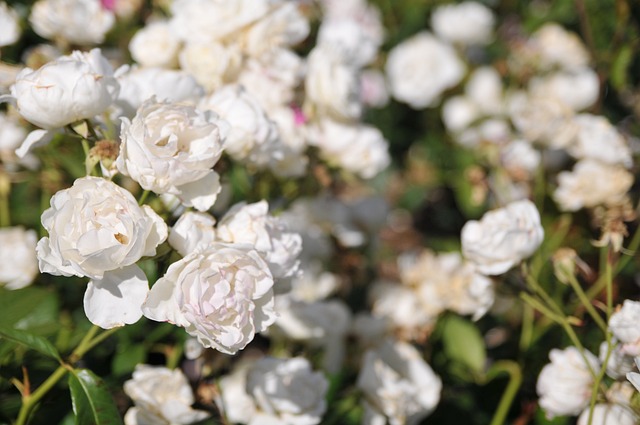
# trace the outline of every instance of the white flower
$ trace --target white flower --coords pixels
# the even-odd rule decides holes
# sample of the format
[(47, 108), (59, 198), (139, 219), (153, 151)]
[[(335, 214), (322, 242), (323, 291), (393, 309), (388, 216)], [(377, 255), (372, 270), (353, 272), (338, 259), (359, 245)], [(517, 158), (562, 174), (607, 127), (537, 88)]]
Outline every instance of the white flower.
[(166, 321), (185, 328), (190, 335), (196, 337), (204, 347), (212, 347), (224, 353), (233, 354), (242, 349), (253, 340), (255, 333), (263, 331), (275, 321), (273, 293), (273, 278), (267, 265), (257, 252), (246, 245), (233, 245), (221, 243), (212, 243), (204, 250), (193, 252), (169, 267), (165, 276), (158, 280), (152, 288), (143, 306), (144, 315), (151, 320)]
[(476, 265), (478, 272), (489, 275), (497, 275), (502, 274), (521, 261), (534, 253), (544, 239), (544, 232), (540, 222), (540, 215), (534, 204), (529, 199), (509, 203), (506, 207), (491, 211), (485, 214), (480, 221), (473, 220), (466, 223), (461, 231), (462, 252), (467, 259)]
[(171, 11), (173, 16), (170, 22), (171, 28), (179, 39), (189, 42), (212, 42), (230, 38), (240, 32), (266, 15), (271, 9), (275, 2), (268, 0), (243, 0), (231, 1), (209, 0), (178, 0), (171, 3)]
[(237, 45), (225, 45), (221, 43), (213, 42), (189, 42), (184, 46), (179, 55), (179, 62), (182, 69), (192, 74), (196, 81), (200, 84), (210, 93), (217, 90), (225, 84), (229, 83), (236, 80), (243, 64), (243, 59), (242, 54)]
[(21, 227), (8, 227), (4, 228), (0, 228), (0, 286), (11, 290), (20, 289), (29, 285), (39, 273), (36, 253), (37, 233), (33, 230), (28, 230)]
[(297, 1), (277, 1), (272, 2), (274, 9), (251, 26), (242, 34), (242, 42), (244, 51), (251, 56), (256, 57), (275, 49), (292, 46), (302, 41), (308, 36), (310, 29), (308, 18), (304, 16), (301, 10), (301, 3)]
[[(628, 372), (626, 375), (627, 380), (634, 386), (636, 390), (640, 392), (640, 373), (634, 372)], [(634, 361), (637, 369), (640, 369), (640, 357), (635, 357)]]
[(390, 85), (392, 96), (416, 109), (435, 105), (444, 91), (454, 86), (463, 78), (465, 71), (465, 66), (451, 46), (427, 32), (421, 32), (395, 46), (388, 55), (386, 70)]
[(560, 25), (553, 23), (547, 23), (533, 34), (530, 41), (538, 53), (541, 68), (546, 69), (554, 67), (559, 67), (565, 69), (569, 69), (583, 68), (587, 66), (589, 61), (589, 54), (586, 48), (580, 39), (575, 33), (569, 32)]
[(131, 379), (125, 382), (124, 391), (133, 401), (135, 405), (128, 410), (124, 418), (125, 425), (186, 425), (201, 421), (209, 416), (208, 412), (192, 409), (191, 405), (195, 402), (191, 387), (184, 374), (178, 369), (173, 370), (163, 367), (138, 364)]
[(51, 198), (51, 207), (42, 213), (42, 226), (49, 232), (49, 237), (42, 238), (37, 245), (37, 253), (41, 272), (57, 275), (91, 277), (84, 299), (85, 312), (92, 322), (104, 328), (109, 328), (137, 321), (142, 315), (140, 307), (148, 291), (148, 284), (143, 272), (135, 263), (143, 256), (155, 255), (156, 247), (167, 238), (167, 225), (148, 205), (139, 206), (136, 200), (128, 191), (105, 179), (94, 177), (85, 177), (75, 181), (72, 187), (58, 192)]
[(327, 46), (331, 49), (339, 52), (345, 62), (356, 67), (360, 68), (372, 63), (376, 58), (382, 38), (373, 37), (361, 23), (354, 19), (325, 19), (321, 24), (319, 30), (317, 44)]
[(94, 49), (87, 53), (76, 51), (69, 55), (48, 63), (36, 70), (25, 68), (17, 75), (16, 81), (11, 87), (11, 95), (15, 98), (18, 111), (25, 119), (36, 125), (45, 129), (59, 128), (82, 119), (91, 118), (104, 112), (114, 101), (118, 95), (119, 85), (108, 62), (101, 54), (100, 49)]
[(524, 172), (528, 175), (533, 175), (538, 168), (541, 162), (541, 155), (539, 151), (533, 148), (529, 142), (521, 139), (517, 139), (512, 141), (503, 148), (501, 152), (501, 161), (506, 169), (515, 174)]
[(437, 317), (445, 308), (437, 297), (425, 305), (413, 289), (407, 286), (396, 283), (383, 281), (374, 283), (369, 293), (370, 301), (372, 305), (372, 316), (379, 318), (383, 318), (399, 331), (402, 336), (411, 339), (416, 339), (435, 324)]
[(585, 67), (576, 70), (568, 71), (560, 71), (541, 77), (534, 77), (529, 83), (529, 89), (532, 95), (543, 98), (546, 97), (555, 97), (560, 100), (575, 111), (586, 109), (594, 104), (597, 100), (600, 94), (600, 81), (597, 73), (590, 68)]
[(239, 244), (249, 244), (260, 253), (267, 262), (274, 278), (278, 279), (293, 276), (297, 273), (299, 265), (298, 256), (302, 249), (302, 240), (300, 235), (289, 230), (285, 221), (268, 213), (268, 204), (265, 200), (253, 204), (239, 203), (231, 208), (220, 221), (217, 228), (217, 237), (220, 241)]
[(469, 45), (480, 44), (488, 44), (493, 39), (493, 30), (495, 18), (491, 10), (482, 4), (474, 1), (467, 1), (457, 4), (440, 6), (435, 9), (431, 18), (431, 24), (436, 35), (443, 39), (453, 43), (460, 43)]
[(19, 21), (19, 17), (16, 11), (10, 7), (3, 1), (0, 4), (0, 47), (10, 45), (14, 43), (19, 39), (21, 32)]
[(578, 130), (577, 136), (574, 142), (566, 148), (572, 156), (579, 159), (590, 158), (609, 164), (618, 164), (626, 167), (630, 167), (633, 161), (630, 148), (624, 138), (610, 122), (605, 116), (600, 116), (588, 114), (579, 114), (575, 119)]
[(199, 249), (205, 248), (217, 239), (214, 227), (216, 221), (214, 217), (206, 213), (198, 212), (191, 212), (187, 211), (182, 215), (170, 230), (168, 240), (169, 244), (183, 257)]
[(154, 96), (160, 101), (178, 102), (195, 104), (204, 94), (204, 90), (188, 72), (158, 68), (133, 68), (117, 78), (120, 84), (120, 93), (115, 103), (120, 110), (115, 114), (119, 117), (132, 118), (136, 113), (137, 109), (147, 100)]
[(361, 100), (364, 105), (375, 108), (381, 108), (387, 105), (389, 100), (389, 90), (383, 73), (380, 71), (372, 69), (366, 69), (360, 73), (361, 89)]
[(8, 115), (0, 111), (0, 158), (4, 163), (8, 164), (15, 161), (15, 151), (22, 143), (27, 135), (27, 132), (23, 125), (20, 124), (16, 116)]
[[(321, 372), (314, 372), (309, 361), (301, 357), (286, 359), (281, 359), (266, 357), (259, 360), (250, 367), (247, 373), (246, 389), (256, 403), (258, 414), (251, 419), (249, 425), (258, 425), (266, 423), (285, 425), (314, 425), (320, 423), (327, 407), (325, 397), (329, 384), (327, 380)], [(272, 422), (267, 422), (268, 417)]]
[(522, 92), (518, 92), (511, 95), (507, 104), (508, 113), (515, 127), (525, 139), (531, 142), (539, 141), (553, 148), (565, 148), (573, 141), (577, 131), (577, 127), (574, 118), (574, 111), (562, 101), (551, 95), (541, 97), (528, 95)]
[(129, 50), (133, 59), (143, 67), (149, 67), (172, 68), (176, 66), (178, 62), (178, 53), (180, 46), (180, 42), (170, 30), (168, 21), (155, 21), (143, 27), (134, 35), (129, 44)]
[(376, 349), (365, 352), (364, 361), (358, 378), (357, 385), (366, 395), (365, 417), (369, 415), (369, 421), (365, 420), (367, 424), (384, 423), (385, 416), (391, 425), (416, 425), (434, 410), (439, 401), (442, 384), (440, 379), (423, 359), (418, 351), (411, 345), (403, 342), (386, 340)]
[(610, 317), (609, 322), (609, 328), (615, 337), (619, 340), (622, 345), (622, 352), (627, 355), (632, 356), (640, 356), (640, 302), (629, 300), (625, 300), (621, 308)]
[(331, 46), (323, 45), (317, 45), (309, 54), (307, 61), (307, 72), (305, 80), (305, 110), (310, 116), (325, 115), (341, 120), (355, 120), (360, 117), (362, 110), (360, 99), (360, 90), (359, 69), (348, 63), (340, 52)]
[(591, 208), (601, 205), (617, 204), (623, 200), (634, 181), (633, 175), (621, 166), (611, 165), (592, 159), (582, 159), (576, 164), (571, 172), (564, 171), (558, 174), (558, 186), (553, 194), (553, 198), (563, 211), (576, 211), (584, 207)]
[(637, 418), (630, 407), (617, 404), (599, 403), (594, 406), (591, 422), (589, 421), (590, 413), (589, 408), (585, 409), (578, 419), (577, 425), (637, 425)]
[(388, 143), (380, 131), (372, 126), (361, 124), (346, 124), (326, 119), (321, 121), (313, 134), (311, 143), (320, 149), (320, 155), (333, 165), (337, 165), (366, 179), (374, 177), (388, 166), (391, 160), (388, 151)]
[(268, 166), (274, 174), (283, 177), (299, 177), (305, 175), (307, 168), (308, 159), (304, 152), (307, 147), (306, 130), (303, 113), (300, 109), (286, 106), (270, 108), (269, 115), (277, 126), (280, 137), (280, 144), (278, 148), (281, 155), (274, 155)]
[(280, 143), (277, 126), (270, 120), (265, 111), (256, 99), (241, 86), (237, 85), (230, 85), (217, 90), (213, 95), (200, 101), (200, 108), (213, 110), (228, 122), (231, 126), (225, 145), (225, 151), (235, 159), (239, 161), (244, 161), (259, 167), (266, 167), (277, 152), (277, 148)]
[(488, 116), (500, 114), (504, 110), (503, 86), (500, 74), (492, 67), (486, 66), (482, 66), (473, 71), (468, 80), (465, 86), (465, 96), (474, 103), (483, 114)]
[(70, 44), (89, 45), (103, 43), (105, 35), (111, 28), (116, 20), (112, 12), (103, 7), (100, 0), (40, 0), (33, 5), (29, 20), (35, 32), (42, 37), (52, 40), (60, 39)]
[(140, 107), (132, 121), (123, 118), (121, 133), (122, 142), (116, 165), (119, 171), (137, 181), (143, 188), (160, 194), (168, 193), (179, 197), (184, 205), (192, 206), (201, 211), (205, 211), (213, 205), (220, 190), (219, 177), (212, 169), (221, 156), (227, 124), (215, 114), (209, 111), (204, 112), (187, 105), (160, 102), (150, 99)]
[(580, 352), (576, 347), (569, 347), (563, 350), (552, 349), (549, 354), (551, 362), (542, 369), (537, 382), (537, 392), (540, 397), (539, 404), (545, 411), (548, 418), (553, 418), (554, 416), (577, 415), (587, 406), (591, 397), (594, 375), (599, 369), (598, 360), (593, 354), (587, 351)]
[[(619, 343), (616, 338), (612, 338), (612, 347), (607, 364), (606, 369), (606, 374), (614, 379), (618, 379), (625, 376), (634, 370), (634, 362), (633, 357), (626, 354), (624, 345)], [(604, 341), (600, 344), (599, 359), (604, 364), (608, 351), (608, 343)]]
[(253, 359), (248, 360), (244, 357), (234, 364), (234, 367), (230, 374), (224, 376), (219, 380), (220, 396), (220, 404), (225, 417), (229, 422), (234, 423), (248, 424), (256, 413), (256, 405), (251, 396), (247, 393), (246, 386), (246, 381), (248, 368), (255, 362)]
[(442, 120), (448, 130), (454, 132), (458, 132), (468, 128), (477, 120), (482, 116), (480, 109), (476, 103), (466, 96), (459, 95), (450, 97), (443, 102), (442, 115)]

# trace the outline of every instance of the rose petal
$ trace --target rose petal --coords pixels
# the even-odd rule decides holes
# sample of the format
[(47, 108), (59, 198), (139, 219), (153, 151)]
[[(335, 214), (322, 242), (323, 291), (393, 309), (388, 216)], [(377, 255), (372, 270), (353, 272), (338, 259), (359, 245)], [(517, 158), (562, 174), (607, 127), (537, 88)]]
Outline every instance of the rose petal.
[(55, 133), (49, 130), (38, 129), (33, 131), (28, 134), (26, 138), (22, 143), (20, 147), (16, 149), (15, 153), (19, 158), (23, 158), (31, 149), (35, 147), (42, 146), (50, 142), (52, 138)]
[(149, 291), (147, 278), (141, 268), (134, 264), (130, 266), (115, 270), (106, 272), (103, 278), (91, 280), (88, 285), (84, 298), (84, 305), (85, 313), (90, 321), (104, 329), (108, 329), (135, 323), (142, 317), (141, 307)]
[(185, 206), (192, 206), (200, 211), (205, 211), (213, 206), (217, 198), (218, 193), (221, 191), (221, 187), (218, 174), (213, 171), (201, 179), (178, 187), (181, 192), (179, 197)]

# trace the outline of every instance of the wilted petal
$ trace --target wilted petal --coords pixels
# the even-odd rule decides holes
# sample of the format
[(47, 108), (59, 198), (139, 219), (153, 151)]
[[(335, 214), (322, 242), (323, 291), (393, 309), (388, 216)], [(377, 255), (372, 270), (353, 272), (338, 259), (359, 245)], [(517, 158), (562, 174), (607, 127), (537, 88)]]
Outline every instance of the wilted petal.
[(94, 279), (89, 282), (84, 298), (84, 305), (85, 313), (91, 322), (103, 328), (108, 329), (134, 323), (138, 321), (142, 315), (141, 307), (149, 291), (147, 278), (141, 268), (136, 265), (130, 266), (107, 272), (102, 279)]

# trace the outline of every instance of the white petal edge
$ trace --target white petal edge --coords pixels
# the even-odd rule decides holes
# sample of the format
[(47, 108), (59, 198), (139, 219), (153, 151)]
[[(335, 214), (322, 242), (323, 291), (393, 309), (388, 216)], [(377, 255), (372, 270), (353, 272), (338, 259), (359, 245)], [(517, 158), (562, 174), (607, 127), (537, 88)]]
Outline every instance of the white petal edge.
[(48, 130), (39, 129), (33, 131), (29, 133), (19, 148), (17, 148), (15, 152), (18, 157), (22, 159), (29, 153), (31, 149), (36, 147), (45, 145), (51, 141), (55, 132)]
[(94, 324), (104, 329), (109, 329), (135, 323), (142, 317), (142, 305), (149, 291), (147, 278), (141, 268), (134, 264), (120, 269), (105, 272), (103, 279), (95, 279), (90, 281), (84, 296), (84, 307), (87, 318)]
[(216, 172), (212, 171), (201, 179), (184, 185), (178, 186), (177, 189), (181, 191), (179, 197), (183, 205), (188, 207), (192, 206), (199, 211), (206, 211), (213, 206), (221, 190), (221, 186), (219, 180), (219, 176)]

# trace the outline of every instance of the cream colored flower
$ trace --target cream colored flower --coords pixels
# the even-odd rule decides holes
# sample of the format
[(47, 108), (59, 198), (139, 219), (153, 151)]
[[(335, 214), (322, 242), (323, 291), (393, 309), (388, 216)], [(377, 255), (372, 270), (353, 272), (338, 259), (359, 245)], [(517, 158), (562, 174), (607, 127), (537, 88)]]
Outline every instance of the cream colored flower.
[(466, 1), (458, 4), (445, 5), (437, 7), (434, 11), (431, 18), (431, 24), (436, 35), (443, 39), (453, 43), (460, 43), (469, 45), (480, 44), (487, 44), (492, 41), (493, 35), (493, 29), (495, 22), (495, 17), (492, 11), (482, 4), (474, 1)]
[(20, 289), (31, 284), (32, 282), (39, 273), (36, 252), (37, 235), (35, 231), (30, 229), (28, 230), (21, 227), (6, 227), (0, 229), (0, 286), (11, 290)]
[(629, 356), (640, 356), (640, 302), (629, 300), (625, 300), (621, 308), (610, 317), (609, 322), (609, 328), (615, 337), (619, 340), (622, 345), (621, 349), (623, 353)]
[(139, 64), (144, 67), (149, 67), (172, 68), (178, 65), (178, 54), (180, 47), (180, 42), (170, 30), (168, 21), (156, 21), (147, 24), (135, 33), (129, 44), (129, 50), (133, 59)]
[(19, 38), (21, 34), (19, 19), (17, 12), (3, 1), (0, 4), (0, 47), (10, 45), (16, 42)]

